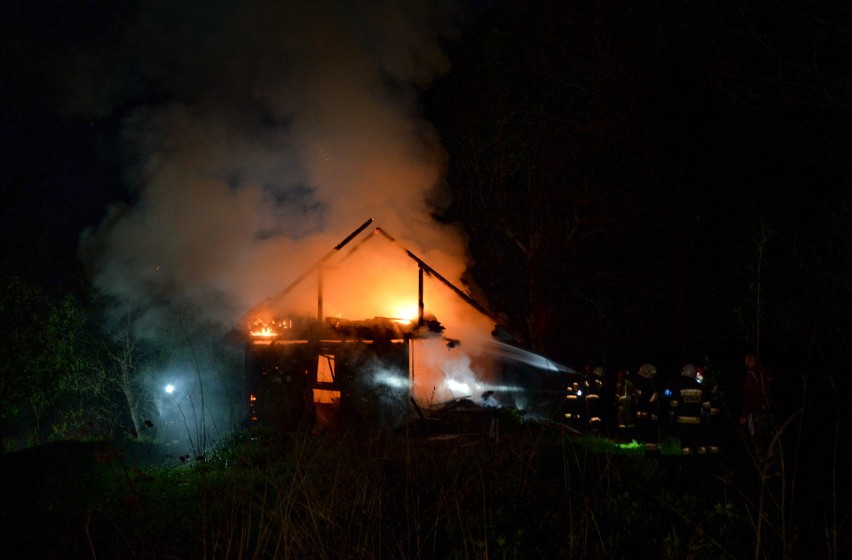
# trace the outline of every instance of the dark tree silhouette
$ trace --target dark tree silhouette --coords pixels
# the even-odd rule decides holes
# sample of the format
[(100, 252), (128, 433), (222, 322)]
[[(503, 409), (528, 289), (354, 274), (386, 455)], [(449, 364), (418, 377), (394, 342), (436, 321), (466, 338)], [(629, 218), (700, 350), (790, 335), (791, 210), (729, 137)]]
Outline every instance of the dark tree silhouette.
[[(449, 153), (448, 181), (456, 199), (446, 219), (459, 221), (468, 232), (474, 260), (471, 277), (485, 291), (492, 305), (507, 316), (516, 336), (540, 350), (574, 362), (640, 360), (652, 355), (675, 366), (723, 347), (740, 349), (763, 332), (762, 345), (775, 343), (768, 333), (796, 315), (785, 305), (809, 280), (794, 252), (826, 235), (825, 197), (848, 201), (851, 172), (843, 147), (850, 144), (849, 71), (841, 60), (850, 53), (850, 15), (827, 6), (689, 2), (673, 7), (601, 2), (499, 1), (468, 32), (453, 54), (454, 70), (429, 93), (427, 106)], [(736, 370), (733, 360), (723, 369)]]

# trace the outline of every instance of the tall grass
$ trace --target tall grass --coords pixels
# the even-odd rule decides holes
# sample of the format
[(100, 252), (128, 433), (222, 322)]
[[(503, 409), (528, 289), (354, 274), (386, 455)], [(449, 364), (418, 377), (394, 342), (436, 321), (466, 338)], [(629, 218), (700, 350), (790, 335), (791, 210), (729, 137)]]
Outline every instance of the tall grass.
[[(662, 512), (661, 498), (649, 489), (650, 481), (663, 475), (640, 457), (612, 456), (580, 447), (562, 437), (531, 429), (504, 437), (500, 445), (481, 438), (434, 441), (352, 431), (315, 436), (306, 430), (282, 438), (255, 436), (210, 460), (154, 476), (139, 495), (148, 519), (137, 519), (145, 529), (133, 548), (144, 557), (151, 555), (214, 558), (406, 558), (571, 557), (629, 557), (629, 542), (641, 536), (645, 540), (661, 515), (648, 516), (647, 508), (634, 509), (637, 502), (651, 502), (653, 509)], [(668, 533), (657, 533), (648, 550), (678, 549), (681, 545), (664, 541)], [(693, 512), (680, 512), (674, 534), (691, 531)], [(674, 496), (668, 497), (676, 509), (685, 507)]]
[[(306, 426), (287, 432), (257, 429), (244, 432), (202, 459), (165, 467), (134, 467), (119, 453), (101, 454), (96, 467), (99, 500), (88, 500), (80, 512), (63, 518), (65, 556), (101, 558), (317, 558), (749, 558), (841, 557), (831, 534), (839, 525), (812, 523), (820, 515), (811, 509), (815, 502), (795, 499), (795, 464), (785, 448), (777, 477), (763, 474), (741, 441), (728, 440), (719, 457), (645, 457), (640, 447), (616, 446), (601, 436), (578, 437), (553, 425), (526, 423), (495, 434), (493, 429), (475, 430), (448, 438), (430, 438), (414, 431), (393, 433), (356, 424), (316, 433)], [(800, 416), (789, 421), (779, 439), (795, 442), (793, 426)]]

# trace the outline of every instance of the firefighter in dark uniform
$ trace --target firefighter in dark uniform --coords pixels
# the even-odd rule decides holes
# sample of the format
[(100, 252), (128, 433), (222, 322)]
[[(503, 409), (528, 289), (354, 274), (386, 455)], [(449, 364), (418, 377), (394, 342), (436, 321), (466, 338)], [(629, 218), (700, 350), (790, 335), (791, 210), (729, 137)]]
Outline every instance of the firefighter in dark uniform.
[(698, 453), (706, 452), (706, 448), (701, 440), (702, 432), (701, 416), (704, 404), (703, 391), (700, 383), (696, 378), (696, 367), (691, 364), (685, 364), (672, 392), (671, 408), (673, 413), (676, 430), (681, 442), (682, 455), (689, 456)]
[(585, 418), (587, 419), (589, 432), (595, 433), (599, 433), (604, 423), (603, 397), (604, 389), (604, 369), (600, 366), (595, 368), (585, 379), (586, 388), (585, 393)]
[(712, 455), (718, 454), (720, 450), (721, 438), (720, 432), (721, 428), (721, 390), (716, 377), (712, 369), (701, 366), (697, 366), (696, 378), (700, 380), (703, 388), (702, 420), (703, 436), (707, 454)]
[(617, 425), (616, 430), (618, 439), (625, 441), (630, 441), (634, 436), (636, 421), (634, 379), (629, 370), (625, 369), (619, 369), (616, 387), (615, 402), (617, 413)]
[(564, 418), (567, 424), (579, 431), (584, 431), (584, 427), (583, 422), (585, 421), (584, 410), (585, 381), (581, 374), (574, 374), (567, 380), (566, 391), (566, 400), (564, 406)]
[(634, 382), (634, 388), (636, 415), (636, 423), (637, 435), (644, 445), (646, 455), (660, 455), (658, 419), (659, 396), (656, 388), (654, 379), (657, 374), (656, 368), (651, 364), (643, 364), (638, 371), (638, 375)]

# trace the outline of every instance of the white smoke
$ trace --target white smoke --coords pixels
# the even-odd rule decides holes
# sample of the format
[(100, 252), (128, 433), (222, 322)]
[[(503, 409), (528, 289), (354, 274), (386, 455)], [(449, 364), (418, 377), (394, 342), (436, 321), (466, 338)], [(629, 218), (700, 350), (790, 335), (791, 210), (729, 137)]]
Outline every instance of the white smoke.
[(141, 3), (141, 11), (126, 31), (125, 58), (138, 71), (134, 79), (150, 89), (124, 121), (124, 149), (133, 164), (126, 172), (133, 202), (114, 205), (101, 225), (83, 238), (82, 256), (98, 289), (138, 308), (173, 307), (176, 302), (204, 310), (210, 319), (231, 324), (248, 308), (279, 290), (370, 216), (456, 282), (466, 266), (464, 239), (456, 230), (434, 222), (432, 201), (439, 200), (444, 156), (429, 124), (420, 117), (415, 90), (449, 68), (438, 42), (446, 11), (435, 3), (363, 0), (292, 2), (258, 0), (244, 2)]

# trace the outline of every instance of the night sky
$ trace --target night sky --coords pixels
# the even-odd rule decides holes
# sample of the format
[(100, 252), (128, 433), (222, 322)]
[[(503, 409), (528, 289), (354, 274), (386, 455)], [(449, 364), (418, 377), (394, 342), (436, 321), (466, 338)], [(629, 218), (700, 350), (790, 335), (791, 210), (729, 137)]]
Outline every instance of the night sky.
[(61, 290), (77, 286), (82, 279), (78, 257), (79, 238), (84, 230), (97, 225), (103, 218), (107, 203), (122, 199), (120, 151), (118, 141), (120, 114), (83, 114), (73, 109), (75, 81), (87, 79), (75, 59), (95, 45), (108, 50), (116, 24), (120, 24), (123, 10), (96, 2), (4, 2), (2, 9), (2, 62), (4, 81), (1, 119), (3, 247), (6, 263), (4, 272), (41, 282), (49, 290)]

